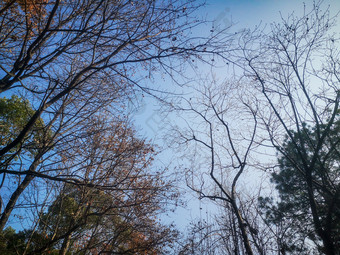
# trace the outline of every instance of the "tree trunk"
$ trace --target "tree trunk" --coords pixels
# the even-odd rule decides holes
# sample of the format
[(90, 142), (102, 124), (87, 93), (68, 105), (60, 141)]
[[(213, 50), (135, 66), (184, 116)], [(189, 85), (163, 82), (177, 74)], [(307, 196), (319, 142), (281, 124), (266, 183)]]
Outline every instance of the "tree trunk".
[(34, 176), (32, 175), (26, 175), (26, 176), (22, 182), (20, 184), (12, 195), (4, 210), (5, 211), (1, 214), (0, 221), (0, 230), (1, 232), (4, 228), (12, 212), (17, 201), (21, 194), (26, 188), (29, 184), (34, 178)]
[(249, 255), (253, 255), (253, 253), (246, 230), (245, 223), (240, 213), (237, 205), (235, 200), (232, 201), (232, 206), (238, 221), (238, 224), (241, 231), (242, 239), (244, 245), (246, 250), (246, 254)]
[[(20, 184), (15, 191), (11, 196), (5, 208), (3, 213), (1, 214), (0, 221), (0, 230), (1, 232), (4, 228), (13, 210), (18, 199), (22, 193), (27, 187), (34, 178), (36, 176), (32, 175), (26, 175), (24, 179)], [(33, 172), (34, 171), (35, 171), (37, 167), (40, 163), (40, 160), (35, 159), (34, 161), (29, 168), (29, 171)]]
[(324, 249), (323, 253), (329, 255), (335, 255), (335, 251), (333, 242), (329, 233), (323, 229), (322, 224), (320, 221), (319, 215), (317, 209), (317, 207), (314, 196), (312, 180), (311, 172), (308, 168), (307, 177), (307, 188), (310, 206), (312, 214), (313, 220), (314, 225), (317, 233), (321, 239), (323, 243)]
[(59, 252), (59, 255), (66, 255), (66, 254), (68, 250), (70, 245), (71, 235), (72, 234), (70, 234), (66, 236), (64, 240), (61, 248)]

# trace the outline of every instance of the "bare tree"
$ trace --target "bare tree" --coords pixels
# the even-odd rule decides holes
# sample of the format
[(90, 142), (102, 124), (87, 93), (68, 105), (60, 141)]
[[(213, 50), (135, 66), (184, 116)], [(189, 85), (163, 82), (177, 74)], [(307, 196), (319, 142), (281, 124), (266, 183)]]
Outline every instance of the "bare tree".
[[(204, 85), (202, 91), (196, 91), (196, 95), (188, 99), (184, 98), (181, 106), (176, 109), (184, 115), (187, 122), (187, 128), (177, 129), (176, 141), (189, 164), (186, 173), (188, 187), (197, 193), (200, 199), (207, 198), (216, 202), (225, 213), (220, 214), (227, 217), (228, 232), (222, 226), (222, 220), (217, 221), (220, 225), (217, 230), (216, 225), (211, 227), (221, 236), (213, 240), (221, 245), (226, 244), (224, 252), (232, 248), (232, 252), (226, 254), (253, 254), (257, 252), (262, 255), (262, 249), (257, 243), (257, 231), (251, 219), (246, 218), (244, 195), (246, 191), (241, 189), (244, 184), (244, 177), (251, 168), (251, 155), (257, 146), (256, 132), (257, 128), (257, 111), (250, 107), (248, 103), (242, 99), (242, 94), (246, 93), (239, 84), (229, 82), (222, 87), (215, 84)], [(183, 146), (187, 146), (187, 150), (183, 152)], [(227, 237), (222, 235), (229, 235), (231, 239)]]

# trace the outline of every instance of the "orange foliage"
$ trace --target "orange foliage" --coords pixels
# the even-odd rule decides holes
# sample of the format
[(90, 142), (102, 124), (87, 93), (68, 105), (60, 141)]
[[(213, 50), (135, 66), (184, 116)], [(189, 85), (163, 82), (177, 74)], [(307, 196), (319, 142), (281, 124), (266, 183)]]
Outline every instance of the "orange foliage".
[[(28, 25), (34, 27), (32, 28), (36, 28), (38, 23), (46, 16), (46, 8), (45, 8), (49, 1), (50, 0), (15, 0), (13, 4), (9, 5), (15, 15), (22, 16), (23, 13), (26, 18), (26, 23), (27, 21)], [(13, 2), (13, 0), (2, 0), (4, 3), (9, 4)]]
[(148, 250), (141, 251), (140, 254), (147, 255), (157, 255), (157, 251), (151, 248), (152, 246), (150, 242), (146, 236), (141, 233), (137, 233), (139, 232), (131, 234), (131, 240), (128, 241), (128, 249), (135, 250), (137, 249), (138, 251), (138, 247), (150, 247), (150, 249)]

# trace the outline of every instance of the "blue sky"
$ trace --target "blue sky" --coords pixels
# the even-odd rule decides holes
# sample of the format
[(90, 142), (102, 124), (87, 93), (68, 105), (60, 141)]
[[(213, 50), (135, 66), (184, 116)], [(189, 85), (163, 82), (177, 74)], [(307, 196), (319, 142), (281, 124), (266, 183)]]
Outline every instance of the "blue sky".
[[(207, 1), (207, 8), (206, 6), (207, 13), (212, 13), (210, 18), (217, 17), (221, 12), (226, 12), (228, 16), (232, 19), (233, 23), (237, 23), (241, 27), (245, 27), (249, 28), (260, 23), (261, 21), (266, 23), (268, 22), (279, 21), (280, 17), (280, 11), (285, 18), (289, 13), (294, 12), (297, 14), (302, 13), (304, 4), (304, 2), (308, 10), (313, 5), (313, 1), (309, 0), (287, 0), (283, 1), (279, 0), (215, 0), (213, 1)], [(331, 6), (330, 11), (334, 14), (340, 10), (340, 1), (336, 0), (329, 0), (327, 1), (323, 1), (323, 6), (325, 7), (329, 5)]]

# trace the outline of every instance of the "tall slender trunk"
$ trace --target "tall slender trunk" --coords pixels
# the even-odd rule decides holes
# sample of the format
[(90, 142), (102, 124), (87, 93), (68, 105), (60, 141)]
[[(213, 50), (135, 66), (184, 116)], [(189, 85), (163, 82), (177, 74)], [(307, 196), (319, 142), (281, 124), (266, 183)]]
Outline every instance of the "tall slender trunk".
[(333, 242), (329, 232), (325, 231), (320, 220), (316, 202), (314, 196), (313, 188), (312, 177), (310, 173), (312, 171), (308, 171), (309, 175), (307, 175), (307, 187), (309, 202), (312, 214), (313, 222), (317, 233), (321, 239), (323, 243), (323, 247), (324, 249), (323, 253), (327, 255), (335, 255), (335, 250)]
[(59, 255), (66, 255), (67, 252), (69, 248), (71, 239), (71, 234), (70, 234), (68, 235), (64, 238), (64, 240), (62, 246), (59, 252)]
[(20, 184), (15, 191), (11, 196), (0, 218), (0, 230), (1, 232), (4, 228), (14, 208), (17, 201), (21, 194), (27, 187), (34, 178), (34, 176), (32, 175), (26, 175), (26, 176), (22, 182)]
[[(19, 185), (12, 195), (11, 196), (0, 218), (0, 230), (1, 232), (4, 228), (15, 206), (18, 199), (22, 193), (27, 187), (34, 178), (36, 176), (32, 175), (26, 175), (24, 179)], [(34, 160), (34, 161), (29, 168), (29, 172), (30, 171), (34, 172), (40, 163), (40, 160)]]
[(244, 246), (246, 250), (246, 254), (249, 255), (253, 255), (253, 252), (251, 247), (250, 244), (247, 232), (246, 231), (246, 225), (241, 215), (238, 207), (235, 200), (232, 200), (232, 203), (231, 203), (235, 214), (237, 218), (239, 227), (241, 231), (242, 239)]

